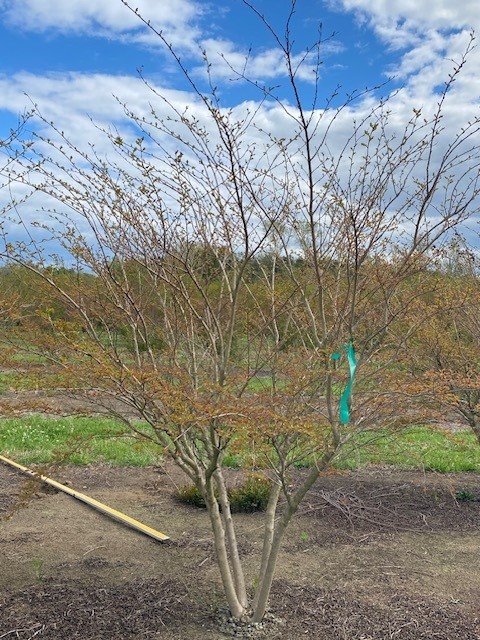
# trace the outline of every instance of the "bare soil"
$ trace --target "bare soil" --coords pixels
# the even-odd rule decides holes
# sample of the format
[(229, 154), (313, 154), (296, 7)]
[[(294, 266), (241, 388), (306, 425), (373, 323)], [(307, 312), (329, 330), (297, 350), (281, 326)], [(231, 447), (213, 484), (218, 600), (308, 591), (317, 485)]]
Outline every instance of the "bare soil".
[[(48, 471), (49, 475), (171, 536), (168, 543), (160, 543), (102, 515), (65, 494), (25, 480), (24, 475), (0, 463), (0, 638), (10, 640), (116, 639), (215, 640), (226, 637), (226, 629), (218, 624), (224, 605), (205, 511), (179, 504), (173, 496), (175, 485), (185, 481), (173, 467), (141, 469), (102, 466), (62, 467)], [(373, 469), (320, 478), (288, 532), (271, 597), (271, 617), (254, 637), (289, 640), (308, 638), (327, 640), (480, 640), (480, 476), (474, 474), (446, 475)], [(262, 514), (236, 515), (249, 583), (253, 586), (260, 547)], [(230, 482), (238, 482), (241, 472), (231, 471)]]

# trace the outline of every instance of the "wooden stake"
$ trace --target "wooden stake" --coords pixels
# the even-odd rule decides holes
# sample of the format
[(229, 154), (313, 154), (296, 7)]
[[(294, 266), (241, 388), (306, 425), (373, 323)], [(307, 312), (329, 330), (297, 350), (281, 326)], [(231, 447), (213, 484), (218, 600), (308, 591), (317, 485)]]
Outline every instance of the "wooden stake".
[(0, 455), (0, 460), (45, 483), (60, 490), (94, 508), (102, 513), (110, 516), (116, 520), (125, 524), (159, 541), (165, 541), (171, 538), (168, 536), (106, 505), (86, 495), (45, 476), (37, 473), (5, 457)]

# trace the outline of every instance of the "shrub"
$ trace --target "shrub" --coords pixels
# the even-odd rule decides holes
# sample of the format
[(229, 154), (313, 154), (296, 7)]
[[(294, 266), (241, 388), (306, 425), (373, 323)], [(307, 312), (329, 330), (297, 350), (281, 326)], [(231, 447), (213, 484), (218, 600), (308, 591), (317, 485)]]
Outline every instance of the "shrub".
[(202, 495), (197, 486), (193, 484), (183, 485), (177, 488), (177, 491), (175, 495), (177, 500), (182, 503), (197, 507), (198, 508), (205, 508), (206, 506), (205, 501)]
[[(252, 513), (258, 511), (264, 511), (266, 508), (271, 488), (271, 481), (267, 478), (259, 474), (251, 474), (248, 475), (244, 482), (237, 486), (228, 490), (231, 507), (232, 512)], [(205, 501), (198, 488), (193, 484), (180, 486), (176, 491), (176, 498), (179, 502), (199, 508), (206, 508)]]
[(230, 502), (232, 511), (237, 512), (251, 513), (257, 511), (264, 511), (266, 508), (271, 488), (271, 481), (263, 475), (257, 474), (250, 474), (243, 483), (229, 491)]

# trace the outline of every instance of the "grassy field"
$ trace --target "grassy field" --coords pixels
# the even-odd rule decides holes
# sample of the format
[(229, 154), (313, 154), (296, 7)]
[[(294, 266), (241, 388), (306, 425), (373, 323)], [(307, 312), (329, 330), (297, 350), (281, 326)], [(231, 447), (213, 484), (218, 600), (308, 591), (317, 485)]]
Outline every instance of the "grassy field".
[(159, 447), (148, 441), (125, 435), (122, 423), (108, 418), (92, 417), (72, 417), (56, 419), (39, 416), (0, 420), (0, 451), (3, 455), (23, 464), (35, 463), (42, 464), (54, 462), (76, 464), (86, 464), (100, 462), (115, 465), (146, 466), (157, 464), (162, 458)]
[(389, 432), (374, 434), (364, 434), (359, 437), (357, 446), (346, 452), (336, 465), (342, 468), (354, 469), (367, 465), (390, 465), (402, 469), (408, 469), (417, 468), (445, 473), (458, 472), (480, 472), (480, 448), (475, 437), (471, 431), (467, 430), (454, 433), (446, 430), (422, 426), (411, 426), (394, 435)]
[[(56, 419), (38, 416), (0, 420), (0, 452), (5, 456), (24, 464), (34, 463), (41, 464), (56, 462), (74, 464), (105, 463), (115, 465), (147, 466), (158, 464), (162, 458), (161, 448), (146, 440), (125, 436), (123, 424), (112, 419), (97, 417), (75, 417)], [(394, 436), (390, 433), (363, 434), (354, 445), (344, 451), (336, 463), (339, 468), (354, 469), (369, 465), (391, 465), (401, 469), (423, 469), (441, 472), (480, 472), (480, 448), (471, 432), (467, 430), (454, 433), (415, 425)], [(226, 465), (242, 466), (242, 456), (227, 456)]]

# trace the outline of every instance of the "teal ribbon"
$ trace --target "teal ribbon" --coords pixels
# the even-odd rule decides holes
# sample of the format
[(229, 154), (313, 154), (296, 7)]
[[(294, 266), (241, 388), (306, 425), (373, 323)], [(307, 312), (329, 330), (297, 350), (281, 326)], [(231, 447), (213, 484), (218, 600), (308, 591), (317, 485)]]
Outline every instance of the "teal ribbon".
[[(355, 354), (353, 343), (353, 340), (350, 340), (348, 345), (343, 348), (346, 350), (350, 374), (349, 380), (345, 389), (341, 396), (339, 406), (339, 420), (342, 425), (348, 425), (350, 418), (350, 411), (351, 397), (355, 373), (357, 364)], [(337, 352), (331, 355), (333, 360), (339, 360), (341, 356), (341, 352)]]

